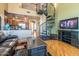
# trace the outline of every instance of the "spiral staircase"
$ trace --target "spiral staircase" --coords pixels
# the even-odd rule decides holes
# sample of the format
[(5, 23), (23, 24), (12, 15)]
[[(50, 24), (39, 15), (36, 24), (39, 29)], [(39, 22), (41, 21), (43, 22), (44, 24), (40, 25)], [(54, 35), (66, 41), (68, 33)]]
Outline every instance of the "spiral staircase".
[[(50, 4), (45, 3), (47, 4), (42, 4), (46, 6), (42, 7), (42, 9), (37, 12), (37, 13), (41, 15), (44, 14), (46, 17), (46, 22), (42, 23), (40, 26), (40, 38), (44, 39), (42, 40), (47, 40), (51, 38), (52, 34), (51, 31), (54, 25), (55, 21), (55, 9), (54, 4), (50, 3)], [(50, 10), (51, 8), (51, 12)], [(50, 8), (50, 6), (51, 6), (51, 7)]]

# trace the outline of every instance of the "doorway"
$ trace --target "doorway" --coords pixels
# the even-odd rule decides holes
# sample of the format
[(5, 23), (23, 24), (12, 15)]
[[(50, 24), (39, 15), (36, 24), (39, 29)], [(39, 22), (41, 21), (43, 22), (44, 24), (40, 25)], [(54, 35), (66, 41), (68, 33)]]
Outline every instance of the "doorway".
[(32, 34), (36, 39), (37, 35), (37, 28), (36, 21), (33, 20), (29, 22), (29, 27), (32, 31)]

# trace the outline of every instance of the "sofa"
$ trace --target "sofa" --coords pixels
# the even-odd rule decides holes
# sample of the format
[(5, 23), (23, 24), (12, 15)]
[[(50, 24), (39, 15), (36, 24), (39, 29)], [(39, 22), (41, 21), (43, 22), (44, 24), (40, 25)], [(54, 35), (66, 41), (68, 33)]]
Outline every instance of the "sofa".
[(7, 40), (10, 39), (18, 38), (18, 36), (14, 35), (10, 35), (4, 36), (6, 35), (2, 32), (0, 32), (0, 43), (2, 43)]
[(7, 47), (0, 47), (0, 56), (9, 56), (11, 51), (11, 48)]
[(14, 37), (10, 36), (5, 36), (3, 32), (0, 32), (0, 54), (1, 56), (5, 56), (9, 55), (10, 56), (14, 54), (12, 53), (14, 53), (17, 42), (18, 39), (16, 35), (15, 37), (13, 36)]

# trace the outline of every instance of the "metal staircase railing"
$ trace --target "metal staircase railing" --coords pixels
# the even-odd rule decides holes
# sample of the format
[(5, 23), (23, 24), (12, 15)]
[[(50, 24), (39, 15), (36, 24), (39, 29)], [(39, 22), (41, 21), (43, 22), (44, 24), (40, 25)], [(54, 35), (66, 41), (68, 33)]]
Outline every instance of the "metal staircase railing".
[(54, 22), (53, 20), (52, 22), (53, 18), (48, 20), (47, 18), (46, 22), (42, 23), (40, 26), (40, 35), (42, 39), (49, 39), (52, 33), (51, 32)]
[(46, 22), (45, 22), (41, 24), (40, 27), (40, 33), (41, 35), (46, 34), (47, 34), (46, 31)]
[[(49, 39), (52, 33), (51, 32), (53, 25), (55, 22), (55, 8), (53, 4), (50, 4), (52, 6), (53, 10), (53, 15), (50, 15), (48, 8), (49, 8), (48, 5), (48, 4), (46, 4), (46, 8), (42, 10), (44, 11), (43, 12), (42, 15), (43, 13), (46, 17), (46, 22), (42, 23), (40, 26), (40, 36), (41, 38), (47, 40), (45, 39)], [(50, 7), (50, 9), (51, 9), (51, 8)], [(52, 13), (52, 12), (51, 11), (51, 13)]]

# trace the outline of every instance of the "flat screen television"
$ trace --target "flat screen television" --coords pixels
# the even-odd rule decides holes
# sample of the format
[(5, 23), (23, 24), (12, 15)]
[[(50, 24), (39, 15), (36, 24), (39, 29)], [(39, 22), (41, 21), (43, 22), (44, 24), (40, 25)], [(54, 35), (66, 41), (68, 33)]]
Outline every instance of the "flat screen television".
[(74, 17), (76, 18), (65, 19), (67, 20), (61, 20), (60, 23), (60, 28), (65, 29), (78, 29), (78, 17)]

